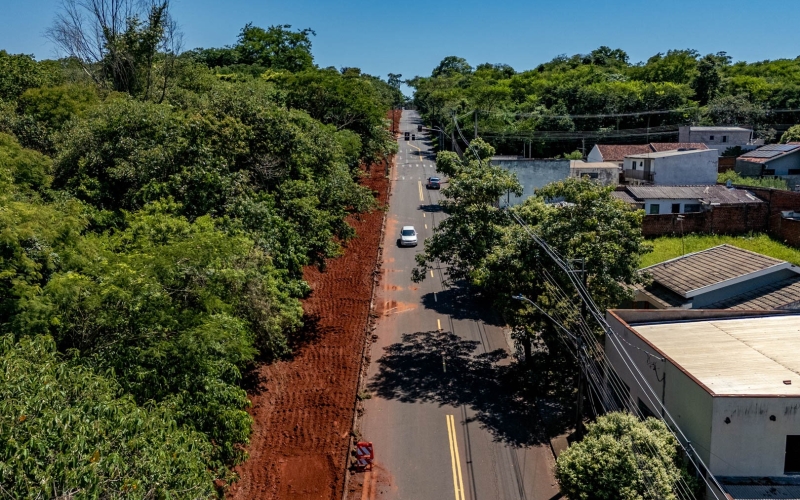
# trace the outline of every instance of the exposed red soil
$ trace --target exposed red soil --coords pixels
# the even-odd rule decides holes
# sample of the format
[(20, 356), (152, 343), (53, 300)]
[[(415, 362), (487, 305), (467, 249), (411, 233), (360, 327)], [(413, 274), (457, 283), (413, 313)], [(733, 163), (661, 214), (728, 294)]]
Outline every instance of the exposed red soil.
[[(324, 273), (311, 266), (303, 274), (314, 292), (303, 303), (307, 323), (302, 340), (296, 343), (292, 359), (261, 365), (249, 377), (255, 381), (249, 394), (252, 404), (250, 412), (254, 420), (248, 460), (236, 469), (241, 478), (226, 495), (232, 500), (258, 499), (303, 500), (339, 500), (343, 492), (362, 357), (370, 315), (370, 305), (376, 273), (384, 211), (376, 210), (370, 213), (351, 216), (347, 221), (356, 231), (357, 237), (348, 242), (343, 256), (329, 262)], [(388, 204), (389, 188), (385, 163), (369, 167), (362, 183), (375, 192), (380, 206)], [(394, 119), (398, 128), (400, 111)]]

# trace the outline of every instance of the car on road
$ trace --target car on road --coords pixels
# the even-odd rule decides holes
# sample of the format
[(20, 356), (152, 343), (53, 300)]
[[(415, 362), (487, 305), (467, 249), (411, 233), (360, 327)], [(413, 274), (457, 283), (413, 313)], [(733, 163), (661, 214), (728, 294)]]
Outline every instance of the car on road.
[(436, 177), (429, 177), (426, 185), (427, 189), (440, 189), (441, 187), (441, 182), (440, 178)]
[(418, 125), (417, 128), (417, 132), (422, 132), (423, 128), (423, 126), (422, 125)]
[(410, 138), (410, 132), (405, 132), (404, 134), (404, 138), (405, 140), (409, 140)]
[(411, 140), (415, 140), (415, 134), (411, 134)]
[(401, 230), (399, 242), (400, 246), (416, 246), (418, 243), (417, 237), (417, 233), (414, 226), (403, 226)]

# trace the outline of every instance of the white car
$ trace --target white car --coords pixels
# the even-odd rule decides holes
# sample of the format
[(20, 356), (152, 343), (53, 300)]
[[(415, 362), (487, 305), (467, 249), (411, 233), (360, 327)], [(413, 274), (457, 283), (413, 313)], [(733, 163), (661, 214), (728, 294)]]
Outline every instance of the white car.
[(401, 230), (400, 237), (400, 246), (416, 246), (418, 243), (417, 237), (417, 233), (414, 226), (403, 226)]

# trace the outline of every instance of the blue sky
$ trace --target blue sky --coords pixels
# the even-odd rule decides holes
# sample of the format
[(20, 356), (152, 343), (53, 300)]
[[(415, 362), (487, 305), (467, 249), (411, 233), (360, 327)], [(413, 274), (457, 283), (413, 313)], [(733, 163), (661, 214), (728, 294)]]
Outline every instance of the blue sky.
[[(316, 31), (313, 52), (320, 66), (354, 66), (384, 78), (388, 72), (402, 73), (406, 77), (429, 74), (442, 58), (450, 54), (464, 57), (473, 65), (484, 62), (506, 63), (518, 70), (529, 69), (560, 54), (586, 53), (603, 44), (627, 51), (634, 62), (673, 48), (693, 48), (703, 53), (726, 51), (737, 62), (800, 56), (800, 13), (796, 1), (730, 0), (605, 1), (601, 0), (480, 0), (354, 0), (350, 1), (274, 0), (173, 0), (173, 12), (184, 32), (186, 48), (221, 46), (233, 43), (240, 28), (248, 22), (264, 27), (273, 24), (290, 24), (295, 28), (311, 28)], [(55, 49), (42, 34), (51, 23), (60, 0), (0, 0), (0, 48), (13, 53), (30, 53), (41, 59), (56, 56)]]

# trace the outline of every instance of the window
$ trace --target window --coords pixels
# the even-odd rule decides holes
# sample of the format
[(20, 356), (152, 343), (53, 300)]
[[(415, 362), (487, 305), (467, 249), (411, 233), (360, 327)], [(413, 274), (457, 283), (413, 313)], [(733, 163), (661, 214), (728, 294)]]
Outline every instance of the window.
[(788, 169), (788, 175), (800, 175), (800, 169)]
[(714, 135), (710, 135), (709, 138), (710, 141), (713, 141), (715, 137)]
[(699, 204), (685, 204), (684, 207), (684, 213), (693, 213), (700, 212), (701, 210), (701, 205)]
[(659, 214), (660, 212), (660, 205), (658, 204), (650, 204), (650, 209), (649, 214)]
[(675, 214), (680, 213), (680, 203), (673, 203), (671, 209), (672, 207), (671, 213)]
[(636, 162), (635, 159), (632, 163), (632, 170), (636, 170)]
[(598, 179), (599, 177), (599, 173), (593, 172), (595, 173), (589, 173), (585, 174), (586, 176), (587, 174), (590, 179)]
[(784, 470), (784, 474), (800, 474), (800, 435), (787, 435), (786, 440), (785, 463)]
[(722, 138), (722, 143), (727, 143), (727, 136), (723, 135)]
[(640, 161), (639, 164), (640, 167), (643, 167), (643, 161)]

